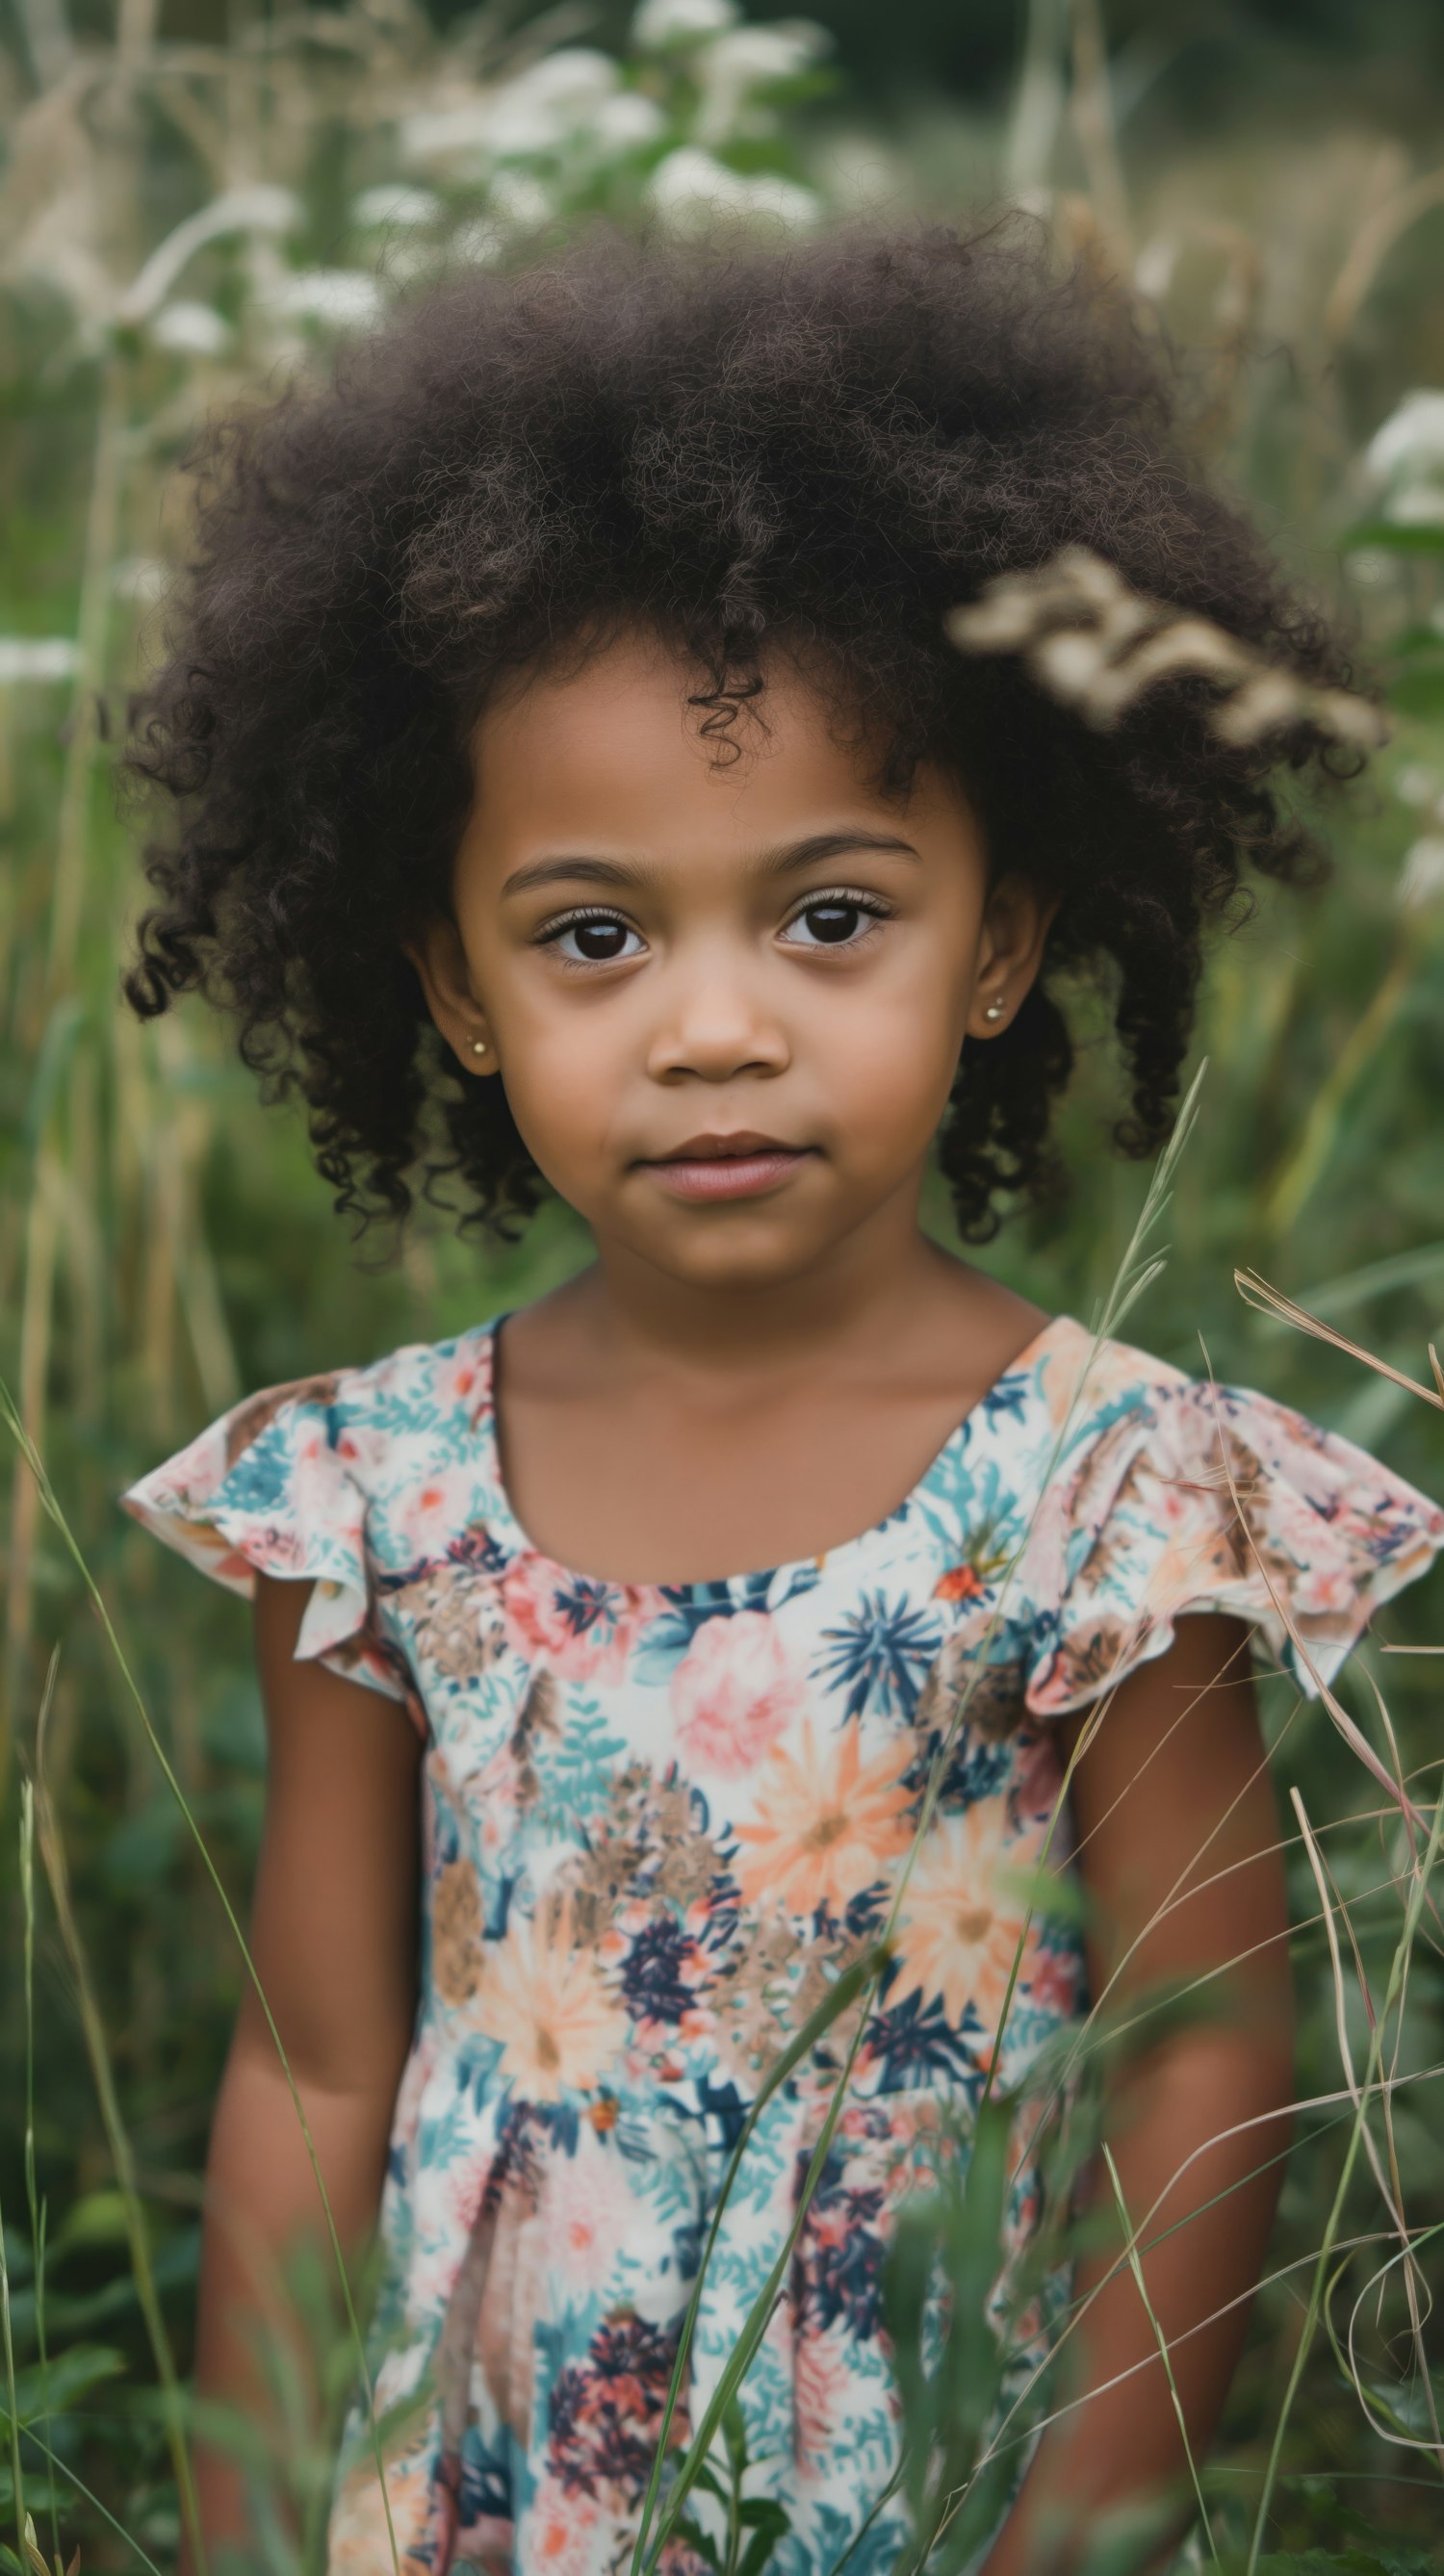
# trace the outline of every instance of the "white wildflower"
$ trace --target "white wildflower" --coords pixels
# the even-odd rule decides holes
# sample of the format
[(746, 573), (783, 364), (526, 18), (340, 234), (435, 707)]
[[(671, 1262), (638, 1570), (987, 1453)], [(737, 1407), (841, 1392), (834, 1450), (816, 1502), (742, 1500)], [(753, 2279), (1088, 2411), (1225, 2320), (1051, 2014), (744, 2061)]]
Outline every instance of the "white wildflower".
[(22, 637), (0, 637), (0, 687), (22, 682), (46, 683), (68, 680), (74, 676), (79, 666), (79, 652), (75, 642), (67, 638), (32, 638)]
[(739, 13), (732, 0), (643, 0), (632, 20), (629, 43), (640, 51), (654, 51), (704, 42), (737, 25)]
[(1433, 804), (1441, 791), (1441, 778), (1437, 773), (1422, 763), (1410, 762), (1401, 767), (1393, 781), (1394, 793), (1399, 800), (1411, 806), (1420, 807)]
[(635, 90), (621, 90), (600, 102), (592, 116), (588, 130), (589, 139), (605, 152), (621, 154), (648, 147), (665, 130), (666, 117), (656, 101)]
[(717, 216), (746, 220), (766, 219), (790, 228), (802, 228), (816, 221), (821, 210), (816, 193), (797, 184), (768, 174), (740, 175), (697, 146), (684, 146), (667, 155), (650, 177), (647, 194), (654, 210), (677, 230), (700, 229)]
[(361, 192), (353, 202), (351, 211), (353, 223), (362, 230), (382, 229), (393, 231), (419, 230), (431, 226), (442, 212), (441, 201), (432, 191), (418, 187), (392, 183), (375, 185)]
[(401, 157), (409, 166), (428, 167), (434, 164), (475, 163), (479, 156), (483, 161), (490, 141), (492, 111), (489, 93), (481, 93), (456, 107), (417, 111), (400, 121), (398, 144)]
[(525, 172), (512, 170), (499, 172), (492, 184), (489, 199), (491, 214), (504, 226), (515, 231), (532, 231), (552, 220), (556, 210), (553, 194), (539, 177)]
[(1413, 468), (1421, 464), (1444, 469), (1444, 391), (1422, 389), (1410, 392), (1375, 434), (1364, 454), (1368, 471), (1380, 481), (1389, 479), (1406, 466)]
[(757, 92), (774, 89), (803, 75), (826, 52), (830, 40), (824, 30), (806, 21), (791, 21), (770, 26), (741, 26), (719, 37), (699, 59), (696, 73), (703, 96), (695, 130), (700, 143), (720, 143), (745, 124), (744, 111)]
[(279, 281), (271, 299), (274, 309), (290, 319), (312, 320), (338, 330), (365, 329), (376, 317), (381, 307), (381, 291), (375, 279), (366, 271), (316, 268), (289, 273)]
[(1438, 482), (1431, 484), (1420, 482), (1406, 486), (1390, 495), (1386, 505), (1386, 514), (1391, 521), (1400, 525), (1436, 526), (1444, 523), (1444, 475)]
[(1168, 293), (1176, 271), (1181, 244), (1177, 235), (1161, 233), (1152, 237), (1139, 254), (1134, 267), (1134, 284), (1138, 293), (1149, 301), (1158, 302)]
[(1406, 909), (1420, 909), (1444, 897), (1444, 835), (1430, 834), (1415, 841), (1404, 857), (1398, 888), (1399, 903)]
[(401, 156), (412, 166), (459, 162), (480, 173), (491, 162), (553, 154), (590, 127), (620, 84), (619, 66), (612, 58), (593, 48), (570, 47), (542, 57), (512, 79), (483, 90), (455, 107), (418, 112), (403, 120), (400, 131)]
[(1374, 435), (1364, 453), (1363, 464), (1366, 476), (1382, 495), (1383, 516), (1398, 525), (1444, 525), (1444, 392), (1419, 388), (1406, 396)]
[(592, 124), (601, 107), (619, 86), (617, 63), (597, 50), (577, 47), (563, 49), (541, 59), (493, 93), (488, 147), (498, 158), (516, 158), (551, 153)]
[(160, 306), (149, 319), (148, 336), (155, 346), (176, 354), (216, 355), (225, 347), (231, 335), (226, 320), (209, 305), (196, 301), (177, 300)]

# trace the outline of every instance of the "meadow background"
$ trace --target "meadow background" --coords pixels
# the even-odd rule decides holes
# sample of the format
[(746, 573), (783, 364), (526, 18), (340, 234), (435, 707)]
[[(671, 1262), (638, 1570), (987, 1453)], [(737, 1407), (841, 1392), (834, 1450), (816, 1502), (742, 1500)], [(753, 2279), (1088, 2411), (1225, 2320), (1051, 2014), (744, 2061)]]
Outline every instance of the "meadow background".
[[(243, 1391), (442, 1334), (543, 1288), (583, 1257), (576, 1226), (551, 1208), (515, 1250), (478, 1252), (423, 1218), (396, 1257), (350, 1245), (289, 1113), (267, 1110), (198, 1006), (143, 1032), (117, 1006), (117, 965), (135, 899), (135, 827), (115, 814), (114, 750), (185, 526), (174, 470), (198, 417), (362, 329), (386, 299), (456, 260), (513, 260), (591, 212), (685, 228), (723, 204), (736, 221), (802, 229), (836, 212), (941, 213), (1022, 200), (1075, 256), (1125, 274), (1183, 352), (1197, 441), (1260, 511), (1287, 557), (1342, 608), (1391, 708), (1390, 748), (1322, 817), (1337, 873), (1322, 900), (1270, 897), (1218, 950), (1198, 1044), (1211, 1066), (1166, 1226), (1171, 1260), (1128, 1329), (1167, 1357), (1260, 1387), (1365, 1442), (1435, 1493), (1444, 1485), (1444, 1425), (1420, 1394), (1245, 1304), (1233, 1272), (1248, 1267), (1426, 1388), (1444, 1293), (1444, 17), (1426, 0), (834, 0), (807, 21), (715, 0), (426, 14), (405, 0), (296, 11), (221, 0), (13, 0), (0, 67), (0, 507), (7, 539), (0, 650), (0, 1368), (100, 1587), (159, 1735), (226, 1885), (242, 1907), (262, 1810), (262, 1736), (244, 1614), (122, 1521), (117, 1491)], [(67, 1550), (11, 1444), (0, 1455), (5, 1731), (0, 1771), (0, 2201), (5, 2251), (0, 2528), (14, 2544), (17, 2478), (44, 2551), (96, 2571), (173, 2563), (177, 2499), (157, 2348), (185, 2375), (206, 2128), (241, 1971), (220, 1906)], [(1399, 2262), (1359, 2313), (1355, 2352), (1312, 2330), (1266, 2535), (1282, 2562), (1418, 2571), (1441, 2563), (1440, 2330), (1411, 2335)], [(1342, 2021), (1361, 2057), (1400, 1938), (1402, 1849), (1394, 1812), (1323, 1711), (1266, 1688), (1281, 1793), (1298, 1786), (1346, 1909)], [(1206, 2488), (1220, 2546), (1245, 2535), (1338, 2187), (1347, 2129), (1337, 2107), (1301, 2115), (1273, 2264)], [(1091, 1316), (1126, 1242), (1145, 1181), (1106, 1150), (1114, 1077), (1105, 1048), (1088, 1047), (1067, 1119), (1075, 1189), (1066, 1207), (1012, 1224), (985, 1258), (1044, 1305)], [(1373, 2124), (1427, 2291), (1444, 2222), (1444, 1992), (1437, 1921), (1428, 1914), (1380, 2043), (1401, 2084)], [(1342, 1696), (1427, 1814), (1440, 1786), (1441, 1663), (1444, 1617), (1438, 1580), (1387, 1613)], [(1286, 1800), (1302, 2017), (1300, 2098), (1340, 2091), (1337, 1993), (1313, 1879)], [(1325, 2317), (1339, 2320), (1400, 2241), (1361, 2154), (1334, 2218)], [(30, 1800), (42, 1703), (48, 1854), (36, 1849)], [(315, 2501), (325, 2453), (301, 2444), (285, 2475)]]

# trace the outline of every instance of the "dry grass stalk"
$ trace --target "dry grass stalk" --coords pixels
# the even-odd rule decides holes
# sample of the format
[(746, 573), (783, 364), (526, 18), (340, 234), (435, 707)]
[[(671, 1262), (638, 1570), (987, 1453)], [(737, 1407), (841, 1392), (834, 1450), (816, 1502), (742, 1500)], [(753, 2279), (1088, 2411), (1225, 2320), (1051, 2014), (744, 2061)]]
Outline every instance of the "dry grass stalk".
[(1385, 261), (1395, 244), (1422, 218), (1444, 203), (1444, 167), (1419, 177), (1387, 199), (1363, 224), (1323, 306), (1322, 327), (1327, 338), (1336, 344), (1346, 338)]
[(1134, 591), (1114, 568), (1085, 546), (1070, 546), (1033, 572), (1004, 574), (985, 586), (978, 599), (950, 612), (946, 628), (957, 649), (973, 655), (1016, 653), (1041, 687), (1101, 731), (1114, 727), (1148, 691), (1169, 680), (1203, 679), (1218, 692), (1208, 720), (1218, 738), (1243, 747), (1299, 725), (1350, 747), (1376, 749), (1388, 736), (1382, 715), (1370, 702), (1348, 691), (1313, 686), (1205, 620)]
[[(1428, 2281), (1420, 2270), (1403, 2209), (1391, 2101), (1385, 2092), (1381, 2105), (1388, 2158), (1388, 2170), (1367, 2121), (1348, 2030), (1345, 1981), (1335, 1919), (1336, 1912), (1348, 1930), (1358, 1984), (1371, 2032), (1377, 2031), (1377, 2018), (1349, 1912), (1320, 1850), (1297, 1783), (1291, 1785), (1290, 1796), (1320, 1899), (1323, 1925), (1329, 1950), (1335, 2001), (1335, 2039), (1346, 2084), (1360, 2127), (1360, 2136), (1380, 2195), (1399, 2240), (1409, 2311), (1411, 2339), (1418, 2362), (1420, 2383), (1426, 2393), (1433, 2439), (1432, 2447), (1444, 2466), (1444, 2450), (1423, 2341), (1421, 2291), (1426, 2307), (1429, 2299)], [(1397, 2074), (1397, 2047), (1401, 2032), (1396, 2031), (1396, 2062), (1390, 2074)]]
[[(1388, 1364), (1274, 1288), (1251, 1269), (1234, 1270), (1235, 1284), (1244, 1301), (1258, 1311), (1267, 1313), (1320, 1340), (1444, 1412), (1444, 1381), (1435, 1390)], [(1437, 1378), (1440, 1364), (1432, 1345), (1429, 1352)]]
[(1126, 271), (1129, 259), (1129, 223), (1126, 191), (1118, 152), (1106, 36), (1099, 0), (1072, 0), (1072, 70), (1071, 119), (1100, 226), (1116, 263)]

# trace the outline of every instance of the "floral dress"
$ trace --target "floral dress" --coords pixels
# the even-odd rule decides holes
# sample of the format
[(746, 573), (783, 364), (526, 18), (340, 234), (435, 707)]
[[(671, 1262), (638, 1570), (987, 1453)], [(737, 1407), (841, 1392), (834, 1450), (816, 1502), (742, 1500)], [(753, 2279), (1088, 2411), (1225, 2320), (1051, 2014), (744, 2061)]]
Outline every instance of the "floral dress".
[[(986, 2083), (1026, 2102), (1057, 2034), (1087, 2007), (1075, 1914), (1028, 1903), (1040, 1863), (1067, 1868), (1056, 1721), (1167, 1647), (1180, 1612), (1242, 1614), (1307, 1691), (1333, 1676), (1372, 1609), (1421, 1571), (1444, 1540), (1444, 1513), (1358, 1450), (1261, 1397), (1204, 1384), (1058, 1317), (1018, 1357), (886, 1520), (824, 1556), (706, 1583), (625, 1586), (567, 1570), (535, 1549), (513, 1515), (499, 1472), (492, 1393), (496, 1324), (244, 1403), (125, 1497), (137, 1518), (238, 1592), (261, 1570), (313, 1584), (295, 1651), (398, 1701), (424, 1741), (422, 1959), (415, 2037), (398, 2094), (381, 2218), (385, 2270), (369, 2344), (395, 2549), (405, 2576), (600, 2576), (626, 2568), (699, 2251), (738, 2133), (768, 2065), (888, 1917), (928, 1774), (941, 1756), (941, 1791), (896, 1915), (894, 1956), (863, 2033), (839, 2125), (743, 2398), (752, 2493), (780, 2499), (789, 2525), (773, 2563), (788, 2576), (849, 2575), (888, 2565), (904, 2536), (898, 2503), (873, 2513), (896, 2464), (897, 2414), (880, 2314), (881, 2260), (898, 2200), (933, 2174), (939, 2131), (965, 2127)], [(789, 2230), (841, 2057), (831, 2044), (773, 2093), (747, 2149), (703, 2289), (683, 2411), (695, 2422)], [(335, 2576), (384, 2576), (394, 2565), (372, 2442), (358, 2422), (338, 2479), (328, 2563)], [(1025, 2248), (1044, 2220), (1033, 2125), (1018, 2132), (1005, 2241)], [(1012, 2323), (1008, 2387), (1023, 2387), (1047, 2351), (1050, 2293)]]

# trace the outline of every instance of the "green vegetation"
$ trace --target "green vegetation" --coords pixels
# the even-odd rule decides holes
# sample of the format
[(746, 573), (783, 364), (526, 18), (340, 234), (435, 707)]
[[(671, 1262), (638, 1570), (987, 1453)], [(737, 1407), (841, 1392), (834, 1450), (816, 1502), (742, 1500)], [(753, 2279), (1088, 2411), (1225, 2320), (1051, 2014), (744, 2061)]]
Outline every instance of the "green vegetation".
[[(126, 0), (114, 41), (75, 50), (54, 0), (25, 0), (6, 100), (3, 494), (12, 565), (0, 649), (0, 1368), (76, 1542), (68, 1548), (16, 1443), (4, 1454), (5, 1717), (0, 2014), (0, 2529), (15, 2555), (27, 2513), (44, 2566), (171, 2567), (185, 2486), (185, 2361), (207, 2117), (245, 1964), (216, 1883), (241, 1915), (261, 1810), (261, 1731), (243, 1615), (121, 1520), (117, 1490), (241, 1392), (441, 1333), (545, 1287), (582, 1256), (577, 1227), (552, 1208), (515, 1250), (478, 1255), (428, 1219), (389, 1265), (355, 1258), (289, 1114), (266, 1110), (199, 1009), (143, 1033), (117, 1007), (116, 961), (134, 894), (134, 831), (115, 817), (111, 753), (171, 558), (183, 542), (171, 472), (195, 418), (366, 320), (383, 296), (455, 258), (524, 257), (531, 239), (597, 209), (688, 222), (719, 197), (756, 222), (807, 223), (826, 205), (959, 208), (999, 190), (1027, 192), (1073, 254), (1131, 268), (1145, 304), (1192, 352), (1197, 433), (1321, 588), (1345, 597), (1387, 691), (1395, 731), (1373, 777), (1325, 814), (1337, 877), (1320, 901), (1270, 896), (1218, 953), (1199, 1043), (1211, 1063), (1166, 1220), (1171, 1256), (1128, 1328), (1172, 1359), (1259, 1386), (1361, 1440), (1437, 1492), (1444, 1444), (1426, 1347), (1444, 1312), (1444, 419), (1444, 333), (1433, 277), (1444, 227), (1444, 179), (1388, 133), (1325, 47), (1292, 122), (1262, 33), (1260, 89), (1195, 134), (1140, 76), (1135, 8), (1109, 86), (1097, 0), (1036, 9), (1015, 92), (1000, 108), (931, 107), (874, 130), (840, 65), (794, 32), (746, 60), (666, 36), (689, 11), (654, 0), (620, 68), (548, 20), (506, 43), (487, 15), (438, 36), (400, 1), (305, 18), (238, 13), (228, 48), (157, 35), (144, 0)], [(1325, 1709), (1266, 1685), (1298, 1924), (1300, 2134), (1249, 2353), (1201, 2489), (1219, 2558), (1408, 2575), (1434, 2564), (1440, 2505), (1438, 2325), (1409, 2322), (1439, 2280), (1444, 1983), (1426, 1873), (1438, 1793), (1439, 1579), (1393, 1610), (1343, 1686), (1345, 1707), (1426, 1820), (1418, 1844)], [(1071, 1200), (1008, 1230), (988, 1259), (1042, 1303), (1092, 1317), (1130, 1239), (1145, 1182), (1105, 1150), (1115, 1091), (1103, 1049), (1089, 1050), (1067, 1119)], [(325, 2427), (307, 2426), (268, 2472), (315, 2542), (330, 2468)], [(297, 2284), (339, 2401), (352, 2351), (338, 2292), (322, 2268)], [(1255, 1272), (1398, 1374), (1383, 1374), (1236, 1291), (1235, 1269)], [(987, 2250), (986, 2173), (947, 2215), (960, 2282)], [(728, 2452), (703, 2478), (737, 2500), (746, 2469)], [(304, 2565), (277, 2518), (266, 2567)], [(913, 2413), (935, 2401), (905, 2334)], [(94, 1612), (82, 1559), (114, 1623), (119, 1655)], [(1395, 2089), (1350, 2102), (1385, 2067)]]

